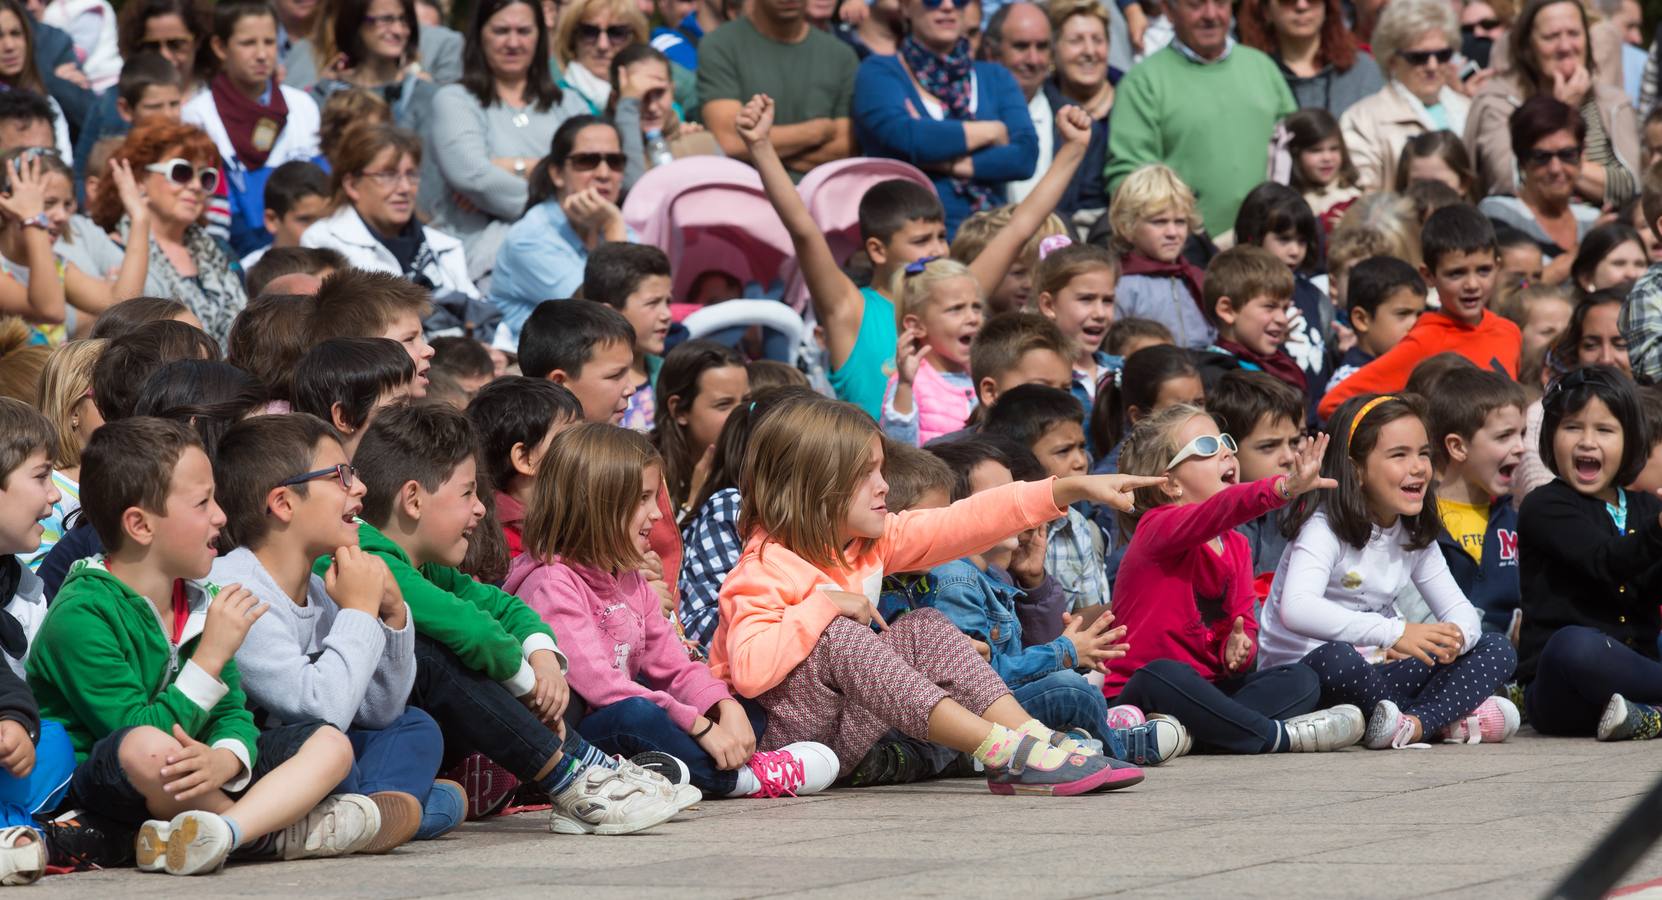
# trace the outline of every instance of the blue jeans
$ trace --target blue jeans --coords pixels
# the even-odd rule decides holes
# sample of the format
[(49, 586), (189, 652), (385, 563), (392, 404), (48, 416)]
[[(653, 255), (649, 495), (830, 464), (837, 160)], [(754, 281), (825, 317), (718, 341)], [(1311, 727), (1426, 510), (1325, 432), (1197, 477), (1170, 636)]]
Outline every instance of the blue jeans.
[(385, 791), (396, 791), (409, 794), (424, 803), (431, 789), (440, 764), (444, 746), (441, 731), (433, 718), (421, 709), (408, 707), (401, 716), (385, 728), (378, 730), (351, 728), (346, 733), (354, 748), (354, 762), (351, 771), (335, 792), (368, 794)]
[[(728, 796), (736, 789), (737, 772), (717, 769), (713, 758), (686, 732), (673, 722), (662, 708), (645, 698), (631, 697), (589, 712), (577, 726), (577, 731), (604, 752), (628, 757), (651, 750), (666, 752), (682, 760), (688, 767), (691, 783), (703, 791), (719, 796)], [(758, 740), (767, 728), (766, 714), (759, 704), (740, 699)]]
[(1620, 693), (1629, 700), (1649, 704), (1662, 704), (1662, 663), (1643, 655), (1592, 627), (1567, 626), (1552, 634), (1539, 655), (1534, 679), (1527, 687), (1525, 697), (1529, 720), (1542, 734), (1567, 736), (1594, 735), (1603, 710), (1612, 694)]
[(1115, 703), (1135, 705), (1146, 713), (1163, 713), (1174, 716), (1185, 726), (1200, 749), (1247, 754), (1273, 752), (1280, 741), (1282, 730), (1279, 720), (1314, 711), (1321, 695), (1320, 681), (1315, 671), (1302, 664), (1282, 665), (1215, 682), (1208, 681), (1188, 665), (1172, 659), (1155, 659), (1135, 672), (1127, 682)]
[(1107, 704), (1101, 690), (1093, 686), (1080, 674), (1072, 670), (1060, 670), (1012, 689), (1016, 701), (1037, 720), (1054, 731), (1067, 731), (1078, 727), (1097, 740), (1105, 740)]
[(75, 756), (70, 740), (61, 724), (51, 720), (42, 720), (35, 750), (35, 766), (27, 777), (17, 778), (0, 769), (0, 827), (34, 824), (34, 816), (53, 812), (61, 803), (67, 791), (75, 765)]

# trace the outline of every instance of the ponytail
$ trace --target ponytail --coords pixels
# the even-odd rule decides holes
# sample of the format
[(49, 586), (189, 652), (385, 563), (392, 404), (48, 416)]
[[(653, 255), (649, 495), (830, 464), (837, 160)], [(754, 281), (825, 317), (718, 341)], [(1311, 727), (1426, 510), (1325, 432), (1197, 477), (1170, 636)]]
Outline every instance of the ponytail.
[(1125, 437), (1132, 424), (1130, 416), (1134, 406), (1144, 417), (1152, 411), (1163, 384), (1176, 378), (1198, 376), (1198, 372), (1187, 351), (1170, 344), (1160, 344), (1143, 348), (1127, 358), (1123, 369), (1112, 374), (1098, 391), (1089, 422), (1089, 431), (1093, 446), (1099, 454), (1105, 454)]

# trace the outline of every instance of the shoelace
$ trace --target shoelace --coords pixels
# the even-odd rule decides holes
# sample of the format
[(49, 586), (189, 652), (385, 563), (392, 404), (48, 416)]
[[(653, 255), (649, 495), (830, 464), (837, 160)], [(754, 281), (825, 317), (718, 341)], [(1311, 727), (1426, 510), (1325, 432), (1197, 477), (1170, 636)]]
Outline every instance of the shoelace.
[(758, 795), (768, 798), (776, 798), (783, 795), (796, 796), (795, 791), (806, 781), (803, 763), (791, 754), (782, 750), (755, 753), (747, 764), (761, 785)]
[(1431, 749), (1430, 744), (1422, 742), (1412, 742), (1412, 735), (1414, 728), (1414, 723), (1404, 716), (1400, 720), (1392, 739), (1391, 745), (1392, 749)]
[[(1445, 741), (1451, 743), (1478, 744), (1482, 742), (1482, 722), (1479, 715), (1473, 714), (1450, 726)], [(1462, 728), (1465, 736), (1461, 737)]]

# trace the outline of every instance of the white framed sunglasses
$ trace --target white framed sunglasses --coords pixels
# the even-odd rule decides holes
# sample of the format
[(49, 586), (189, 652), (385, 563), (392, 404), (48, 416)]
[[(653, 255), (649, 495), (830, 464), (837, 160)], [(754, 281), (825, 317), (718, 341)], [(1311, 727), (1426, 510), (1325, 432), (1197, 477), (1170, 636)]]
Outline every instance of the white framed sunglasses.
[(144, 166), (146, 171), (163, 175), (171, 182), (181, 187), (188, 187), (194, 182), (206, 194), (213, 194), (218, 187), (220, 175), (217, 169), (211, 166), (196, 167), (188, 160), (181, 158), (172, 158)]
[(1234, 453), (1238, 451), (1237, 443), (1231, 435), (1226, 433), (1219, 435), (1202, 435), (1195, 438), (1178, 451), (1165, 468), (1169, 472), (1183, 462), (1191, 458), (1207, 458), (1217, 455), (1222, 448)]

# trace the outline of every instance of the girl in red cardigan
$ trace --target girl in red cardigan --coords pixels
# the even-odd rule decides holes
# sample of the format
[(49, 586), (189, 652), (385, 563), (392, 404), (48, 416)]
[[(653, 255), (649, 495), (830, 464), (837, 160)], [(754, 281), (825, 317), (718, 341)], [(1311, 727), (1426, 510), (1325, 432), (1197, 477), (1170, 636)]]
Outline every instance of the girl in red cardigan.
[(1232, 753), (1335, 750), (1358, 742), (1366, 725), (1358, 707), (1345, 705), (1313, 713), (1321, 692), (1316, 672), (1296, 663), (1253, 672), (1257, 631), (1250, 550), (1247, 540), (1233, 529), (1289, 502), (1294, 496), (1336, 484), (1319, 473), (1327, 436), (1302, 442), (1294, 472), (1240, 485), (1233, 437), (1221, 433), (1213, 419), (1198, 407), (1178, 403), (1139, 421), (1121, 452), (1122, 473), (1169, 476), (1165, 484), (1137, 489), (1135, 510), (1121, 514), (1122, 525), (1133, 535), (1119, 570), (1113, 609), (1117, 622), (1127, 627), (1130, 651), (1111, 663), (1104, 690), (1110, 702), (1179, 718), (1202, 747)]

